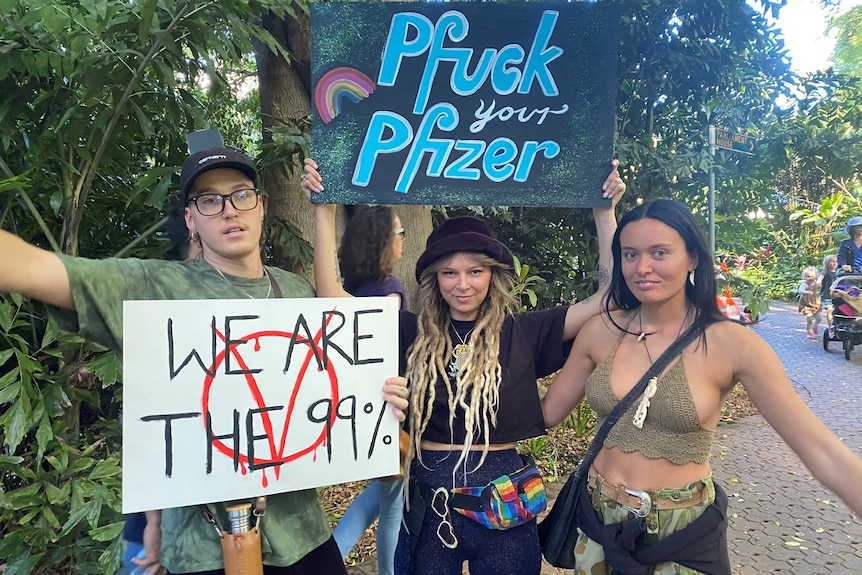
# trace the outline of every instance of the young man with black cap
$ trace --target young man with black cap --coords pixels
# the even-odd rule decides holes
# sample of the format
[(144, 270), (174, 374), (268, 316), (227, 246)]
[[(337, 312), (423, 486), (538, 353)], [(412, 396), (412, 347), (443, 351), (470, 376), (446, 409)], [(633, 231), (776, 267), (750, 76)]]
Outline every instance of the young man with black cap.
[[(45, 302), (61, 327), (122, 353), (123, 300), (230, 299), (315, 296), (311, 285), (300, 276), (262, 264), (260, 249), (264, 204), (256, 187), (257, 173), (251, 162), (242, 154), (226, 148), (215, 148), (195, 153), (184, 162), (181, 178), (185, 222), (193, 241), (200, 244), (202, 256), (186, 262), (111, 258), (98, 260), (60, 255), (33, 246), (8, 232), (0, 231), (0, 247), (4, 256), (0, 262), (0, 290), (20, 293)], [(268, 496), (266, 516), (261, 521), (263, 561), (266, 575), (283, 574), (344, 573), (343, 564), (314, 489)], [(172, 573), (224, 573), (220, 540), (195, 506), (147, 513), (150, 530), (161, 529), (161, 557), (147, 557), (144, 563), (151, 564), (150, 574), (164, 573), (160, 563)], [(403, 409), (407, 402), (389, 394), (390, 386), (384, 387), (384, 398)], [(218, 513), (221, 526), (229, 525), (221, 503), (208, 506)]]

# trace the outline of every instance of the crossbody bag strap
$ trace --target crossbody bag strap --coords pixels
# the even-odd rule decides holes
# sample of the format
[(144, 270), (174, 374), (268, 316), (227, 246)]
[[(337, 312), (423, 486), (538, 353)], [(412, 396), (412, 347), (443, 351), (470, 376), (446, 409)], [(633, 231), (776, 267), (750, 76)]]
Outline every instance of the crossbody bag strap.
[(283, 294), (278, 284), (273, 277), (271, 273), (267, 271), (266, 274), (268, 278), (271, 285), (273, 294), (274, 294), (275, 298), (283, 298)]
[(617, 404), (605, 420), (600, 428), (596, 433), (580, 465), (575, 472), (575, 480), (588, 473), (593, 461), (602, 447), (604, 441), (611, 429), (634, 402), (637, 398), (641, 396), (646, 388), (650, 379), (659, 376), (666, 367), (699, 335), (700, 330), (696, 321), (684, 331), (661, 355), (647, 371), (636, 385)]

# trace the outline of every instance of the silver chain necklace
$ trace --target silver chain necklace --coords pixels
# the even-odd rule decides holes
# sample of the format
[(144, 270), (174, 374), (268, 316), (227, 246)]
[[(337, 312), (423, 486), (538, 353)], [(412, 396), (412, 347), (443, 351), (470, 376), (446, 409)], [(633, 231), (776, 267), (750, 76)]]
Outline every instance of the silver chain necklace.
[[(215, 270), (224, 280), (227, 283), (238, 290), (250, 299), (258, 299), (251, 295), (246, 292), (242, 289), (231, 282), (225, 275), (222, 271), (217, 268), (213, 267)], [(267, 293), (264, 299), (269, 299), (272, 292), (272, 280), (269, 275), (268, 271), (264, 267), (263, 271), (264, 277), (266, 277), (270, 280)]]

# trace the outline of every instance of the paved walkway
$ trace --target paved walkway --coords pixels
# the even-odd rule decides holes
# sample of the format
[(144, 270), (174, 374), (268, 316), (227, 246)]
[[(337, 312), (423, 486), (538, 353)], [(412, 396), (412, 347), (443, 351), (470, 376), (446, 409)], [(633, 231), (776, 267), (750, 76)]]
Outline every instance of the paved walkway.
[[(735, 575), (763, 575), (777, 573), (800, 575), (862, 574), (862, 522), (841, 502), (814, 479), (800, 461), (759, 415), (720, 429), (713, 447), (713, 474), (728, 492), (730, 521), (728, 540), (731, 564)], [(805, 320), (796, 310), (796, 305), (775, 303), (762, 322), (752, 327), (779, 355), (796, 390), (823, 421), (856, 452), (862, 455), (862, 348), (854, 352), (847, 362), (838, 342), (831, 342), (831, 353), (824, 352), (821, 339), (806, 340)], [(348, 570), (351, 575), (376, 575), (376, 561), (371, 560)], [(570, 573), (545, 564), (541, 575)], [(555, 496), (561, 484), (548, 484), (549, 497)]]

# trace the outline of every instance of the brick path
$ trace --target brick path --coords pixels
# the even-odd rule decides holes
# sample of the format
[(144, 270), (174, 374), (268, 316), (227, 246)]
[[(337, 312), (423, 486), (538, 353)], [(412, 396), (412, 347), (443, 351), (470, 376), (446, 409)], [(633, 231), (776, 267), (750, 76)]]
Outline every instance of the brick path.
[[(798, 458), (759, 415), (729, 426), (723, 426), (717, 433), (712, 462), (714, 476), (728, 492), (730, 521), (728, 540), (731, 564), (735, 575), (763, 575), (777, 573), (804, 575), (862, 574), (862, 523), (844, 504), (812, 478)], [(772, 346), (781, 359), (796, 390), (823, 421), (856, 452), (862, 455), (862, 348), (853, 352), (850, 362), (845, 360), (839, 342), (831, 342), (829, 354), (822, 347), (822, 339), (806, 340), (805, 321), (793, 305), (773, 302), (772, 308), (763, 321), (752, 328)], [(377, 575), (376, 561), (372, 559), (347, 570), (352, 575)], [(541, 575), (570, 573), (544, 564)], [(549, 496), (552, 500), (562, 484), (547, 484)]]

